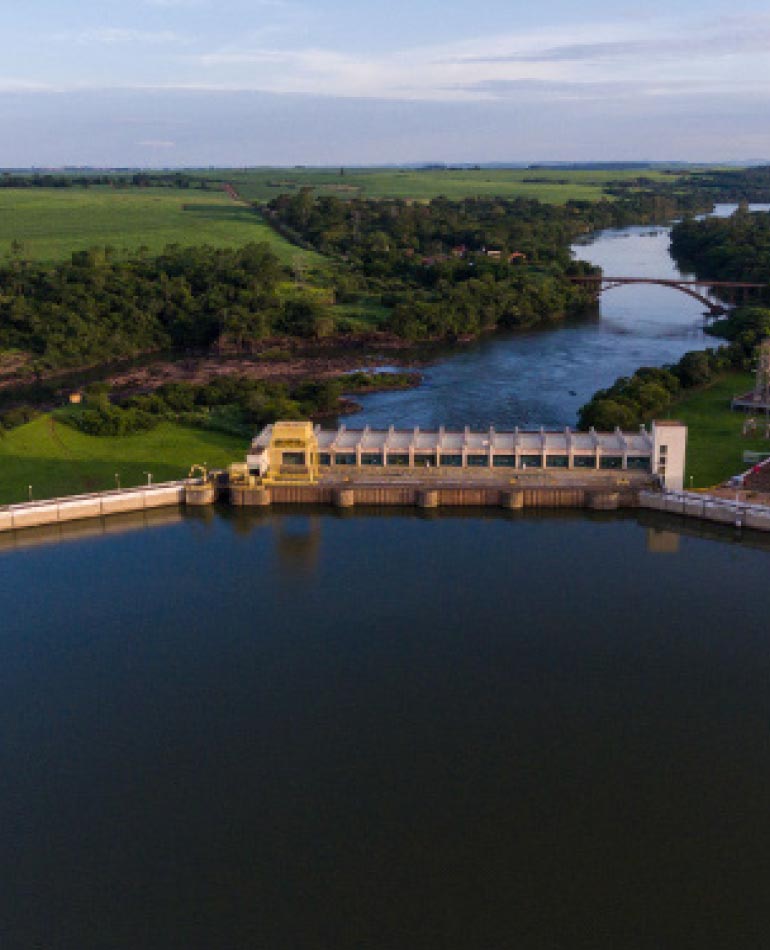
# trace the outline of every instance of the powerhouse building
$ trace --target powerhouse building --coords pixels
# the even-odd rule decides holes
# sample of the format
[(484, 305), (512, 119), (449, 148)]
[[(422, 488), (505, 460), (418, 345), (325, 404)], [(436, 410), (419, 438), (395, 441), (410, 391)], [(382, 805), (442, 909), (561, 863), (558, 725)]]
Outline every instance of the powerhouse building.
[(427, 470), (464, 480), (477, 476), (549, 473), (557, 477), (559, 473), (619, 475), (623, 473), (656, 476), (665, 489), (680, 490), (684, 487), (687, 427), (676, 422), (656, 422), (635, 432), (575, 432), (571, 430), (507, 431), (440, 428), (436, 430), (351, 428), (324, 429), (309, 422), (277, 422), (264, 428), (253, 440), (246, 462), (249, 476), (265, 479), (315, 479), (334, 474), (347, 477), (365, 474), (384, 476), (409, 473), (427, 474)]

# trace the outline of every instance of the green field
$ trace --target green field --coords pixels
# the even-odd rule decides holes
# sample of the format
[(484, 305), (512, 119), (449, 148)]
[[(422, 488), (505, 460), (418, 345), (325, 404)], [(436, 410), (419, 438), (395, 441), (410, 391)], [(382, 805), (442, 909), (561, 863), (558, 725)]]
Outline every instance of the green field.
[(156, 254), (169, 244), (235, 247), (254, 242), (268, 242), (283, 262), (290, 263), (300, 258), (306, 266), (318, 266), (323, 260), (320, 256), (299, 249), (280, 237), (246, 205), (234, 202), (225, 193), (160, 189), (113, 189), (109, 187), (94, 187), (87, 189), (0, 189), (0, 257), (9, 254), (13, 240), (20, 242), (25, 258), (43, 261), (67, 260), (72, 252), (95, 246), (112, 246), (119, 255), (144, 247)]
[(201, 177), (232, 182), (244, 198), (256, 201), (266, 201), (282, 193), (290, 193), (304, 186), (312, 186), (318, 193), (346, 198), (354, 197), (427, 199), (440, 196), (457, 199), (472, 196), (488, 196), (536, 198), (544, 202), (563, 203), (570, 199), (597, 200), (605, 194), (604, 188), (609, 184), (633, 180), (641, 176), (657, 180), (670, 180), (671, 176), (660, 169), (639, 168), (618, 170), (510, 169), (453, 170), (365, 169), (346, 169), (342, 176), (339, 169), (274, 169), (228, 170), (200, 173)]
[(0, 435), (0, 505), (27, 500), (30, 484), (35, 499), (116, 488), (116, 473), (122, 487), (144, 484), (150, 471), (155, 482), (185, 477), (193, 464), (206, 464), (211, 467), (222, 467), (244, 458), (247, 446), (244, 440), (218, 433), (163, 423), (152, 431), (124, 437), (95, 437), (86, 435), (64, 424), (58, 423), (49, 415), (44, 415), (25, 425)]
[(722, 377), (713, 385), (688, 395), (672, 405), (670, 415), (689, 426), (686, 486), (690, 486), (690, 475), (694, 487), (707, 487), (712, 486), (746, 470), (748, 466), (743, 460), (743, 451), (770, 451), (770, 441), (764, 439), (744, 438), (741, 433), (745, 415), (731, 410), (730, 403), (734, 395), (752, 390), (755, 378), (747, 373), (733, 373)]

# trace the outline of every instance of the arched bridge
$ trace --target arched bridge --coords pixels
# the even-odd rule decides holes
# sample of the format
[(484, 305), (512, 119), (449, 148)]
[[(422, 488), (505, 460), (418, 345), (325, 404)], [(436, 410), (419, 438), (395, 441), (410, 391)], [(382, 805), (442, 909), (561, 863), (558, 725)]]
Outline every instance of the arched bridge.
[(655, 278), (612, 277), (588, 275), (570, 277), (571, 282), (584, 286), (597, 296), (606, 291), (622, 286), (638, 284), (656, 285), (672, 288), (693, 297), (705, 306), (711, 316), (723, 315), (726, 311), (725, 305), (708, 297), (709, 291), (717, 291), (733, 305), (746, 302), (752, 293), (768, 289), (768, 285), (759, 283), (722, 281)]

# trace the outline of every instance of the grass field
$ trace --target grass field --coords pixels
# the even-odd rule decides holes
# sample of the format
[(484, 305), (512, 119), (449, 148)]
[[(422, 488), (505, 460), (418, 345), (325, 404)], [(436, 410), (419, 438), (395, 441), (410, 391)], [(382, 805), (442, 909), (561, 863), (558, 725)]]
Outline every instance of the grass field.
[(544, 202), (562, 203), (570, 199), (596, 200), (602, 197), (608, 184), (632, 180), (640, 176), (652, 179), (671, 179), (661, 169), (617, 170), (512, 169), (454, 170), (351, 169), (340, 175), (339, 169), (276, 169), (226, 170), (212, 175), (233, 183), (243, 197), (251, 200), (266, 201), (282, 193), (290, 193), (304, 186), (311, 186), (320, 194), (335, 194), (342, 198), (358, 197), (426, 199), (440, 195), (455, 199), (471, 196), (491, 196), (536, 198)]
[(691, 475), (694, 487), (709, 487), (745, 470), (748, 466), (742, 459), (743, 451), (770, 451), (770, 440), (745, 438), (741, 434), (745, 414), (731, 411), (730, 402), (734, 395), (752, 390), (755, 378), (747, 373), (732, 373), (721, 378), (715, 384), (686, 396), (671, 406), (670, 415), (689, 426), (686, 486), (689, 487)]
[(148, 471), (156, 482), (186, 477), (192, 464), (206, 464), (212, 467), (223, 467), (244, 457), (247, 446), (244, 440), (218, 433), (163, 423), (150, 432), (117, 438), (88, 436), (64, 424), (58, 423), (48, 414), (28, 424), (0, 435), (0, 505), (27, 500), (29, 484), (36, 499), (115, 488), (117, 472), (122, 488), (146, 483)]
[(120, 254), (146, 246), (152, 254), (159, 252), (168, 244), (193, 245), (208, 244), (219, 247), (237, 247), (252, 242), (267, 242), (285, 263), (301, 259), (306, 266), (319, 266), (323, 258), (293, 246), (278, 235), (247, 206), (234, 202), (224, 193), (152, 188), (120, 190), (102, 187), (87, 189), (0, 189), (0, 258), (8, 253), (14, 240), (21, 242), (25, 256), (34, 260), (55, 261), (68, 259), (73, 251), (110, 244)]

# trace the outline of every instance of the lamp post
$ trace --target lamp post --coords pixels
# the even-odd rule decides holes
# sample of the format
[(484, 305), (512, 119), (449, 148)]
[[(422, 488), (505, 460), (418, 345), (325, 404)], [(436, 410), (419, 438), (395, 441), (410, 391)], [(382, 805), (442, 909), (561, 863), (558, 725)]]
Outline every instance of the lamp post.
[(121, 487), (120, 481), (120, 477), (119, 473), (115, 473), (115, 477), (116, 487), (119, 491)]
[(152, 483), (152, 473), (150, 472), (146, 472), (142, 473), (145, 474), (147, 478), (147, 484), (149, 487)]

